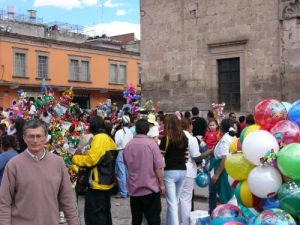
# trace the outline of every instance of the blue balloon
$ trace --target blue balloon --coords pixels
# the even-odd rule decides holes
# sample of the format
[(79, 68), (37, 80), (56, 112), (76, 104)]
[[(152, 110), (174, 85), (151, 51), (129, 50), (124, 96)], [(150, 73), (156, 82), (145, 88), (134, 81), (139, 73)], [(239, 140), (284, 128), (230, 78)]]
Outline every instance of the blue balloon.
[(295, 122), (299, 127), (300, 125), (300, 100), (299, 100), (295, 102), (294, 102), (292, 106), (289, 111), (288, 115), (288, 119), (291, 121)]
[(255, 217), (253, 217), (249, 220), (248, 221), (246, 225), (254, 225), (256, 219), (256, 215)]
[(286, 109), (288, 113), (289, 111), (292, 106), (292, 104), (288, 102), (281, 102), (284, 106)]
[(275, 208), (271, 209), (269, 209), (264, 211), (259, 215), (257, 217), (255, 221), (254, 225), (296, 225), (296, 223), (293, 217), (289, 214), (283, 210)]
[(196, 183), (200, 188), (204, 188), (208, 186), (210, 181), (210, 177), (207, 173), (203, 172), (200, 172), (195, 179)]
[(280, 202), (277, 197), (278, 196), (273, 196), (275, 197), (264, 199), (262, 199), (263, 209), (265, 210), (275, 208), (280, 208), (280, 209), (282, 208), (280, 204)]

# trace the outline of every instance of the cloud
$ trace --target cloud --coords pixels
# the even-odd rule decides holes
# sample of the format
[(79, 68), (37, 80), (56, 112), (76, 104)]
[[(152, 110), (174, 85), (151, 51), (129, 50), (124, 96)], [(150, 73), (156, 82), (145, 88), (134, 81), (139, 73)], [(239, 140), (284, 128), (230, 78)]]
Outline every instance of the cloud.
[(81, 0), (83, 6), (96, 6), (100, 4), (98, 0)]
[(117, 10), (116, 15), (119, 16), (123, 16), (127, 14), (126, 10)]
[(116, 21), (114, 22), (113, 22), (105, 24), (97, 24), (92, 27), (87, 27), (86, 29), (86, 33), (91, 36), (97, 35), (101, 36), (102, 34), (106, 34), (107, 36), (111, 36), (129, 33), (135, 33), (135, 38), (140, 39), (140, 24), (135, 24), (127, 22), (120, 22)]
[(115, 3), (111, 1), (113, 0), (106, 0), (103, 4), (103, 6), (111, 8), (115, 7), (119, 7), (125, 5), (122, 3)]
[(41, 7), (50, 6), (62, 8), (66, 9), (70, 9), (84, 7), (98, 6), (99, 4), (99, 0), (35, 0), (34, 3), (34, 7)]

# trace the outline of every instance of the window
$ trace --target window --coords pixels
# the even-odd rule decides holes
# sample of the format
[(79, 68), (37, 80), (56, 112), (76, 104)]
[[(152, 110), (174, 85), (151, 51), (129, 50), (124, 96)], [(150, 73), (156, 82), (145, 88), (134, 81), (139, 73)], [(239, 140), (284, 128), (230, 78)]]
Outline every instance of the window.
[(89, 82), (90, 80), (90, 63), (89, 59), (78, 56), (79, 57), (72, 57), (70, 60), (70, 81), (78, 81)]
[(27, 51), (26, 49), (22, 49), (14, 48), (14, 76), (22, 77), (26, 77), (27, 75)]
[(82, 61), (82, 80), (84, 81), (88, 81), (89, 79), (89, 62), (87, 61)]
[(71, 63), (71, 80), (75, 81), (79, 81), (79, 61), (77, 60), (73, 60), (72, 58)]
[(221, 102), (225, 102), (226, 104), (225, 109), (231, 111), (239, 111), (240, 109), (240, 59), (238, 58), (231, 58), (229, 59), (224, 59), (218, 60), (218, 67), (219, 89), (219, 101)]
[(37, 78), (49, 78), (49, 72), (48, 65), (49, 61), (48, 54), (47, 52), (43, 52), (37, 51)]
[(138, 64), (138, 84), (141, 85), (142, 83), (142, 68), (140, 64)]
[(110, 83), (115, 84), (126, 84), (127, 82), (127, 63), (117, 62), (110, 62)]

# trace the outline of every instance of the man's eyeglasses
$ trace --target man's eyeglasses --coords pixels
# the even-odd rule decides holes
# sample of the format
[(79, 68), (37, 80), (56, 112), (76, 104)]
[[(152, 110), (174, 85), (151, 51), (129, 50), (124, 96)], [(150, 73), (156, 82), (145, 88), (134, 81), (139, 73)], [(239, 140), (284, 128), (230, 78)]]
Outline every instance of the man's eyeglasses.
[(26, 135), (25, 137), (29, 140), (40, 140), (46, 137), (44, 136), (46, 135)]

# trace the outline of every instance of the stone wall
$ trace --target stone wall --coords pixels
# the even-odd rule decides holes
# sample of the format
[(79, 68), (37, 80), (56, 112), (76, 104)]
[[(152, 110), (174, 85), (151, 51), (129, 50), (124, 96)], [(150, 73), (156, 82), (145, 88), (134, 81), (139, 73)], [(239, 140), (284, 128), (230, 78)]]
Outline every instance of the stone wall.
[[(286, 29), (292, 29), (294, 34), (300, 34), (296, 28), (300, 26), (294, 21), (281, 21), (283, 7), (280, 0), (254, 0), (250, 1), (238, 0), (174, 0), (170, 1), (158, 0), (141, 0), (141, 49), (143, 96), (151, 98), (158, 103), (159, 108), (166, 111), (183, 110), (190, 109), (194, 104), (202, 110), (208, 110), (212, 102), (218, 102), (218, 88), (217, 59), (240, 57), (241, 112), (251, 112), (254, 107), (262, 98), (275, 98), (287, 101), (292, 101), (299, 97), (299, 85), (296, 81), (300, 66), (298, 46), (288, 39), (289, 33)], [(286, 0), (281, 0), (286, 4)]]
[(290, 0), (286, 1), (282, 0), (280, 6), (281, 30), (281, 55), (282, 73), (281, 75), (283, 91), (283, 98), (287, 99), (287, 100), (292, 102), (296, 100), (300, 99), (300, 0)]

